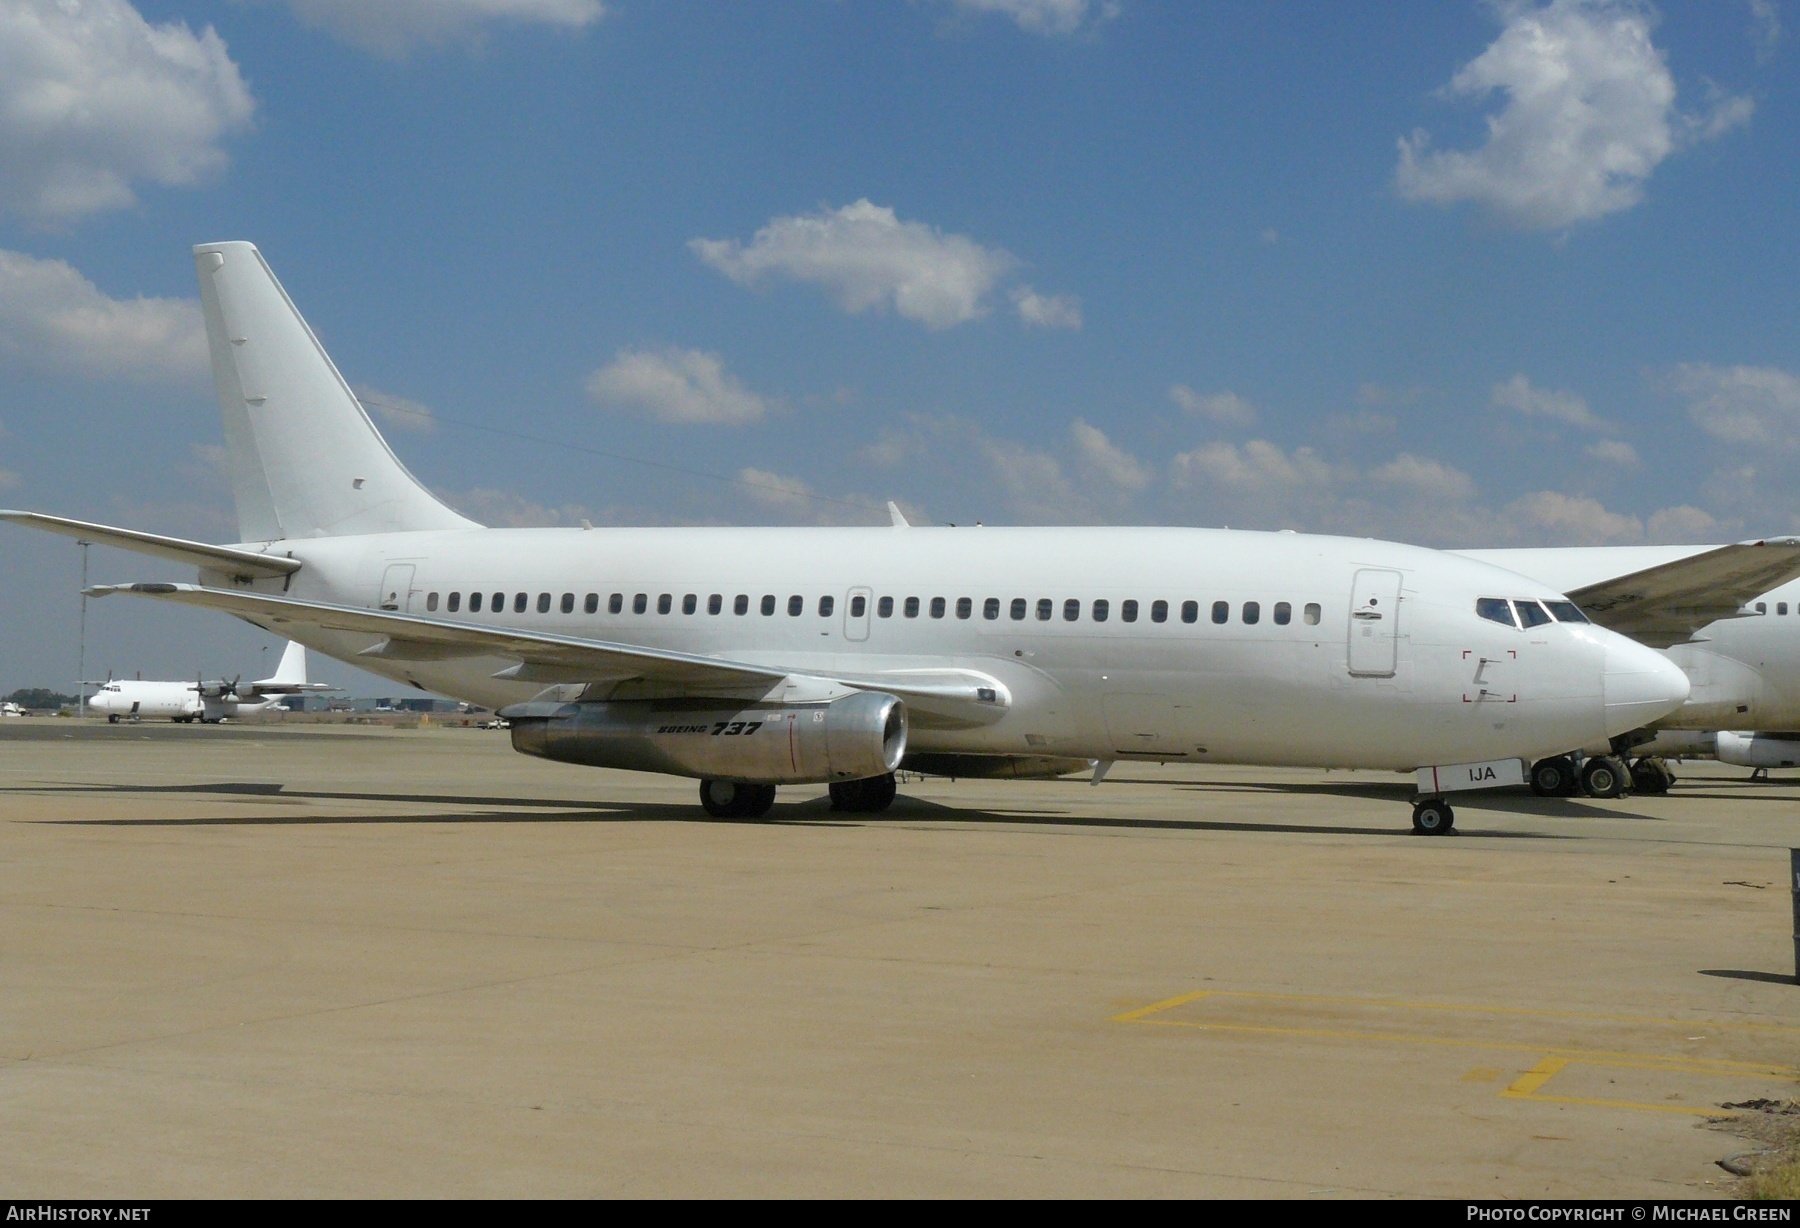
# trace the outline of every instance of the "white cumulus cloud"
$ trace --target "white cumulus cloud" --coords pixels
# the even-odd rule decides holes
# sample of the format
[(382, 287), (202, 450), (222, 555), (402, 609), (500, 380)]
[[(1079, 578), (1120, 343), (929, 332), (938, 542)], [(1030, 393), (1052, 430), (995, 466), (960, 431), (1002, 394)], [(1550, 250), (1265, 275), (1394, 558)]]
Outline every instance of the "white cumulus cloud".
[(1169, 390), (1170, 399), (1187, 412), (1225, 426), (1248, 426), (1254, 424), (1258, 413), (1250, 401), (1229, 390), (1211, 394), (1200, 394), (1185, 384), (1175, 384)]
[(150, 24), (125, 0), (0, 0), (0, 209), (40, 225), (61, 225), (94, 213), (132, 206), (137, 182), (169, 187), (190, 186), (220, 172), (227, 160), (220, 141), (249, 124), (256, 104), (222, 40), (210, 26), (197, 34), (183, 23)]
[(1791, 450), (1800, 445), (1800, 377), (1778, 368), (1745, 366), (1718, 367), (1707, 364), (1682, 364), (1675, 369), (1673, 380), (1675, 388), (1690, 399), (1689, 416), (1708, 434), (1728, 444)]
[(999, 15), (1010, 19), (1027, 32), (1048, 36), (1074, 34), (1091, 22), (1109, 19), (1118, 13), (1117, 0), (1102, 0), (1098, 4), (1087, 0), (954, 0), (956, 7), (968, 13)]
[(1067, 295), (1040, 295), (1029, 286), (1019, 286), (1012, 292), (1011, 297), (1022, 322), (1028, 326), (1064, 329), (1080, 329), (1083, 322), (1078, 298)]
[(864, 199), (838, 209), (772, 219), (745, 245), (736, 240), (691, 239), (688, 247), (707, 264), (740, 284), (753, 285), (771, 277), (783, 277), (821, 287), (849, 312), (889, 306), (901, 316), (938, 330), (984, 316), (992, 289), (1019, 262), (1007, 252), (982, 246), (966, 236), (944, 233), (924, 223), (899, 220), (895, 211)]
[(198, 381), (208, 370), (207, 343), (197, 300), (141, 297), (121, 300), (109, 297), (69, 264), (0, 249), (0, 364), (17, 372), (138, 381)]
[(1512, 410), (1525, 416), (1546, 418), (1584, 429), (1602, 429), (1608, 424), (1594, 415), (1585, 400), (1573, 392), (1540, 388), (1533, 385), (1521, 372), (1502, 384), (1495, 385), (1491, 394), (1491, 402), (1495, 406)]
[(580, 28), (602, 19), (606, 10), (600, 0), (287, 0), (299, 19), (365, 51), (396, 58), (419, 46), (438, 46), (457, 41), (477, 41), (489, 26), (502, 23), (551, 25), (568, 29)]
[(1629, 443), (1619, 440), (1603, 440), (1595, 443), (1585, 450), (1587, 456), (1603, 464), (1624, 468), (1634, 468), (1640, 465), (1641, 459), (1635, 448)]
[(1652, 43), (1653, 9), (1630, 0), (1555, 0), (1543, 6), (1516, 2), (1500, 5), (1505, 27), (1494, 43), (1455, 74), (1445, 91), (1452, 96), (1480, 99), (1501, 91), (1506, 102), (1486, 119), (1486, 141), (1475, 150), (1432, 150), (1423, 129), (1400, 140), (1396, 185), (1405, 199), (1441, 205), (1473, 200), (1508, 223), (1525, 229), (1558, 229), (1632, 207), (1641, 200), (1645, 181), (1682, 143), (1713, 138), (1750, 118), (1750, 99), (1718, 95), (1704, 114), (1686, 115), (1676, 109), (1676, 86), (1660, 50)]
[(1152, 476), (1139, 461), (1112, 443), (1101, 430), (1078, 418), (1070, 424), (1070, 437), (1078, 455), (1086, 466), (1114, 485), (1127, 490), (1142, 490), (1149, 486)]
[(610, 364), (591, 373), (585, 387), (594, 400), (610, 407), (639, 412), (659, 422), (671, 424), (741, 426), (761, 421), (770, 410), (769, 400), (746, 389), (738, 379), (725, 371), (721, 356), (697, 350), (672, 348), (661, 351), (622, 350)]
[(1633, 516), (1612, 512), (1593, 498), (1552, 491), (1538, 491), (1519, 497), (1508, 504), (1503, 515), (1514, 527), (1513, 532), (1527, 538), (1534, 536), (1551, 544), (1572, 546), (1638, 543), (1643, 538), (1643, 523)]

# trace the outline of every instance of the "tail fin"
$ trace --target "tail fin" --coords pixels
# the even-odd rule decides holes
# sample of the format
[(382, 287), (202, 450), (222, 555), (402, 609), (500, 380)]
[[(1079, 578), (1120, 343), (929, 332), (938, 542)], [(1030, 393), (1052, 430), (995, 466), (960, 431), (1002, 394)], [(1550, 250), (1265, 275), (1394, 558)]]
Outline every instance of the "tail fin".
[(289, 641), (273, 677), (262, 681), (277, 685), (305, 685), (307, 681), (306, 654), (304, 646), (296, 641)]
[(257, 250), (247, 241), (200, 245), (194, 249), (215, 382), (222, 413), (241, 540), (254, 541), (414, 530), (479, 528), (432, 496), (395, 457)]

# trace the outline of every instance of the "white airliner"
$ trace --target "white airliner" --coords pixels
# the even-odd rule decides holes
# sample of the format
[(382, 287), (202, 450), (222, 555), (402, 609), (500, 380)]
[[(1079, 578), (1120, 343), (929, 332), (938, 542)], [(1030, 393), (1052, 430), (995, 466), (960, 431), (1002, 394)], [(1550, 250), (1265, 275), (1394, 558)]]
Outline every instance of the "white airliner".
[(1530, 783), (1542, 795), (1566, 794), (1578, 788), (1594, 796), (1613, 796), (1628, 780), (1641, 791), (1663, 792), (1672, 780), (1662, 757), (1705, 756), (1760, 770), (1800, 765), (1800, 582), (1794, 579), (1800, 542), (1790, 537), (1720, 546), (1607, 547), (1547, 549), (1472, 550), (1465, 554), (1531, 575), (1565, 591), (1594, 620), (1662, 651), (1690, 677), (1691, 695), (1682, 707), (1655, 723), (1656, 738), (1628, 748), (1636, 758), (1628, 775), (1620, 762), (1580, 762), (1570, 753), (1534, 764)]
[(195, 251), (242, 542), (218, 546), (17, 511), (5, 518), (199, 567), (199, 584), (153, 583), (95, 588), (228, 612), (332, 656), (414, 686), (505, 710), (516, 749), (555, 760), (694, 776), (709, 814), (749, 818), (767, 812), (781, 783), (828, 782), (838, 808), (877, 812), (892, 800), (897, 767), (972, 776), (1056, 775), (1093, 766), (1096, 784), (1116, 759), (1417, 770), (1416, 831), (1449, 830), (1448, 790), (1522, 781), (1521, 762), (1578, 746), (1602, 752), (1680, 706), (1690, 691), (1686, 675), (1658, 652), (1590, 622), (1553, 587), (1483, 561), (1389, 542), (1296, 534), (1153, 528), (925, 528), (858, 528), (488, 529), (460, 516), (433, 496), (397, 461), (252, 244), (221, 242)]
[(273, 677), (241, 686), (237, 680), (176, 682), (108, 679), (85, 703), (90, 712), (106, 715), (111, 724), (123, 719), (166, 718), (179, 723), (213, 723), (267, 711), (289, 695), (336, 689), (327, 684), (307, 682), (304, 645), (292, 640), (286, 647)]

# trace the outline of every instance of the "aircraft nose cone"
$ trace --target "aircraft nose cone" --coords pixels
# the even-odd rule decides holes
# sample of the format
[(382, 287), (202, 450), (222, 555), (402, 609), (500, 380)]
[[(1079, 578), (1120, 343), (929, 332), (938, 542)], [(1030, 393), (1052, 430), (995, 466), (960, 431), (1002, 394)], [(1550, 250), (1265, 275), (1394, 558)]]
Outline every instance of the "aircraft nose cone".
[(1647, 725), (1680, 707), (1688, 697), (1691, 685), (1684, 672), (1663, 654), (1620, 636), (1610, 636), (1605, 652), (1603, 685), (1606, 727), (1609, 737)]

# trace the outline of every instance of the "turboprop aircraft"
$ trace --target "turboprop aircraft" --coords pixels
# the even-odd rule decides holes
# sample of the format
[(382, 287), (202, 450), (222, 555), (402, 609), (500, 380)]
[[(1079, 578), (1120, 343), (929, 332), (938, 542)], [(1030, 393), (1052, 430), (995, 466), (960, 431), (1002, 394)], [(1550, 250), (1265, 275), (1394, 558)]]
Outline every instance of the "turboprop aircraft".
[[(1552, 587), (1491, 564), (1418, 547), (1365, 539), (1205, 529), (922, 527), (820, 528), (490, 529), (461, 516), (424, 489), (390, 450), (254, 246), (236, 241), (194, 249), (242, 540), (223, 547), (23, 511), (0, 517), (197, 567), (198, 583), (153, 582), (93, 588), (226, 612), (398, 681), (502, 710), (517, 750), (561, 761), (695, 776), (708, 814), (744, 818), (767, 813), (779, 784), (826, 782), (838, 808), (873, 813), (893, 800), (896, 768), (970, 776), (1056, 775), (1092, 768), (1096, 784), (1116, 759), (1395, 769), (1418, 773), (1414, 830), (1441, 834), (1454, 824), (1448, 791), (1522, 782), (1522, 760), (1626, 736), (1676, 709), (1688, 695), (1687, 677), (1661, 654), (1594, 624)], [(1531, 635), (1491, 617), (1496, 607), (1529, 611)]]
[(100, 687), (85, 703), (90, 712), (106, 715), (111, 724), (123, 719), (166, 718), (178, 723), (212, 723), (266, 711), (288, 696), (311, 691), (334, 690), (329, 684), (308, 683), (306, 675), (305, 647), (298, 642), (289, 641), (273, 677), (244, 685), (239, 680), (178, 682), (109, 679), (102, 683), (83, 683)]
[(1572, 750), (1533, 763), (1530, 784), (1539, 795), (1615, 796), (1628, 784), (1642, 792), (1665, 792), (1673, 780), (1664, 757), (1707, 756), (1761, 770), (1794, 765), (1800, 738), (1800, 630), (1800, 539), (1785, 536), (1726, 545), (1473, 550), (1460, 553), (1531, 575), (1561, 589), (1595, 621), (1662, 651), (1690, 678), (1690, 697), (1680, 708), (1612, 749)]

